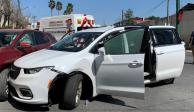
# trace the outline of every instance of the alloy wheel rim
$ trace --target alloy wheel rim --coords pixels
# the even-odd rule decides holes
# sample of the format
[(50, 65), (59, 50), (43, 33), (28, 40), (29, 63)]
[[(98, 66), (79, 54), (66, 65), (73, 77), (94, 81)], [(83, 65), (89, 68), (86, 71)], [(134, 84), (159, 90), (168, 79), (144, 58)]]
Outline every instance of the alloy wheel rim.
[(5, 91), (7, 95), (9, 92), (8, 85), (6, 85), (6, 90)]
[(81, 83), (79, 83), (76, 95), (76, 104), (79, 103), (80, 98), (82, 93), (82, 81), (79, 82)]

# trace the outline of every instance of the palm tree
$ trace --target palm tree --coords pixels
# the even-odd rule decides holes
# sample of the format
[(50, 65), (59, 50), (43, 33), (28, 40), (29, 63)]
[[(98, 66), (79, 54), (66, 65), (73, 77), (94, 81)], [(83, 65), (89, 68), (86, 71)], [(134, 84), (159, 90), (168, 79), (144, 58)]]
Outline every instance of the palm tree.
[(62, 10), (63, 6), (62, 2), (58, 1), (57, 0), (56, 9), (58, 12), (58, 16), (61, 10)]
[(68, 4), (65, 11), (64, 10), (64, 15), (67, 15), (72, 13), (73, 11), (73, 4), (72, 3), (68, 3)]
[(53, 9), (55, 8), (56, 4), (54, 0), (50, 0), (49, 5), (48, 5), (51, 10), (51, 17), (53, 14)]

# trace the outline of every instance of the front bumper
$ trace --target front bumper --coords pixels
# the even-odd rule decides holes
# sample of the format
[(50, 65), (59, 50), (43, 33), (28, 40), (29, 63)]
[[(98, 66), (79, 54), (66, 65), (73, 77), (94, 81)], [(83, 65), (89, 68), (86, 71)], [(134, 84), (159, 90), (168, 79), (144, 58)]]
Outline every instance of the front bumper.
[(35, 74), (26, 74), (24, 73), (24, 69), (21, 69), (19, 74), (17, 78), (15, 79), (13, 79), (9, 77), (8, 82), (10, 90), (10, 95), (16, 100), (23, 103), (32, 104), (46, 104), (50, 103), (48, 101), (49, 98), (48, 97), (49, 86), (48, 88), (50, 81), (51, 81), (59, 74), (55, 72), (50, 70), (50, 69), (43, 68), (41, 71)]

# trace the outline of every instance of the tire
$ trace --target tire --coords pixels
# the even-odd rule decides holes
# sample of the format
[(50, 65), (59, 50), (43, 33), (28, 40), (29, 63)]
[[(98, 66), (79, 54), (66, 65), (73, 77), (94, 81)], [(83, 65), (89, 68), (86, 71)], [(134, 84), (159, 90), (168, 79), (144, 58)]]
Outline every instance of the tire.
[(174, 82), (175, 78), (170, 78), (172, 79), (168, 79), (161, 81), (165, 84), (174, 84)]
[(70, 77), (66, 80), (66, 84), (64, 88), (63, 87), (62, 97), (59, 103), (59, 107), (60, 109), (71, 110), (77, 107), (79, 104), (82, 93), (82, 82), (83, 76), (79, 74), (75, 74), (77, 75), (74, 75)]
[(4, 69), (0, 74), (0, 102), (5, 101), (8, 99), (8, 88), (7, 81), (8, 77), (9, 69)]

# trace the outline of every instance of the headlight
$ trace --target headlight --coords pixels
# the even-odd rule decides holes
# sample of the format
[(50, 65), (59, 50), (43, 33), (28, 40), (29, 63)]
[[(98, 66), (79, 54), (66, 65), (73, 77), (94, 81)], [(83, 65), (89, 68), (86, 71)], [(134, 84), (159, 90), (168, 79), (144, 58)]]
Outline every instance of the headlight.
[(53, 69), (55, 67), (41, 67), (37, 68), (33, 68), (29, 69), (24, 69), (24, 73), (27, 74), (34, 74), (39, 72), (44, 68), (49, 69)]

